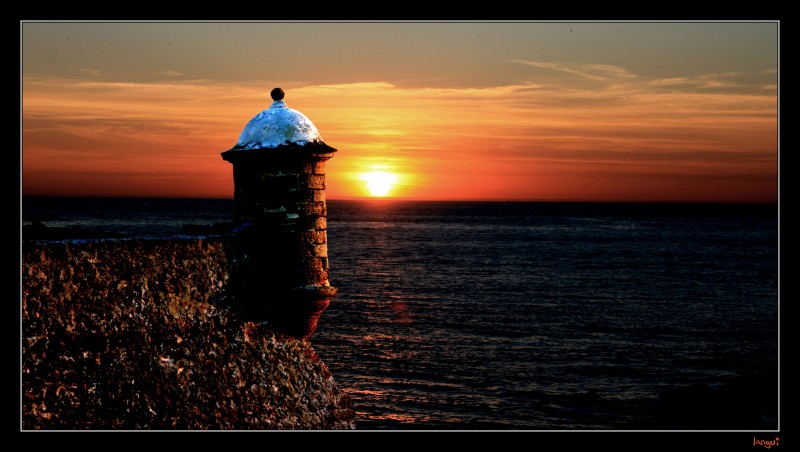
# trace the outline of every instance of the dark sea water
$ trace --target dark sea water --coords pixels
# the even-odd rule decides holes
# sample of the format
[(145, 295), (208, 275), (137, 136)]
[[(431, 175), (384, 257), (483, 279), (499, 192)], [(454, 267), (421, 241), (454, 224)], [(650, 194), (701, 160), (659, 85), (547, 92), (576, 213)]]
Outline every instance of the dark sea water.
[[(353, 397), (358, 429), (490, 430), (712, 430), (763, 431), (778, 430), (779, 363), (778, 205), (354, 201), (330, 200), (328, 234), (332, 284), (341, 292), (322, 316), (312, 343), (343, 389)], [(134, 238), (181, 236), (183, 224), (213, 224), (232, 220), (233, 203), (229, 200), (23, 198), (23, 225), (37, 218), (48, 226), (117, 231)]]

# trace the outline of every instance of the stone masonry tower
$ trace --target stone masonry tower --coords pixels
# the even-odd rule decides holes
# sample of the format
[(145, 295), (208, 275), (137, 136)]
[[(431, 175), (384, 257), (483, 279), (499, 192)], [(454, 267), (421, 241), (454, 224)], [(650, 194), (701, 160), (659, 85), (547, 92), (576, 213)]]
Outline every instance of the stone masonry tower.
[(235, 212), (235, 227), (231, 243), (231, 274), (228, 286), (233, 306), (248, 320), (264, 322), (277, 331), (304, 339), (314, 334), (319, 316), (338, 292), (329, 282), (326, 224), (325, 165), (337, 150), (325, 144), (313, 123), (301, 113), (286, 106), (283, 89), (276, 88), (271, 91), (272, 105), (251, 119), (242, 132), (235, 146), (220, 155), (233, 165)]

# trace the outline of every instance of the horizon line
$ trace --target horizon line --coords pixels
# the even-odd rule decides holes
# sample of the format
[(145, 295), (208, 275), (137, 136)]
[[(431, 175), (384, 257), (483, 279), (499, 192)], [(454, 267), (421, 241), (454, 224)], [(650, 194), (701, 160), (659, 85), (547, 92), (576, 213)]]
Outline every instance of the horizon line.
[[(744, 200), (716, 200), (712, 199), (704, 200), (670, 200), (656, 199), (652, 200), (598, 199), (557, 199), (515, 198), (444, 198), (394, 197), (348, 196), (327, 197), (327, 201), (355, 201), (383, 203), (400, 202), (470, 202), (523, 203), (589, 203), (606, 204), (615, 203), (620, 204), (624, 203), (631, 204), (749, 204), (780, 205), (779, 200), (772, 201)], [(78, 195), (44, 194), (26, 195), (21, 193), (20, 202), (26, 198), (86, 198), (109, 199), (192, 199), (234, 200), (233, 196), (186, 196), (164, 195)]]

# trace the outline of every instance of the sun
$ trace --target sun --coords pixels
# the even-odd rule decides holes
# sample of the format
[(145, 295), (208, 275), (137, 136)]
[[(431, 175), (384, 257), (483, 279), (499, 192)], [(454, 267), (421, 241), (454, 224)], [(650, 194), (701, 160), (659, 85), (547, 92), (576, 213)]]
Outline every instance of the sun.
[(367, 173), (362, 174), (361, 179), (366, 182), (366, 186), (370, 194), (375, 197), (383, 197), (388, 195), (388, 194), (397, 182), (397, 175), (383, 171), (372, 171)]

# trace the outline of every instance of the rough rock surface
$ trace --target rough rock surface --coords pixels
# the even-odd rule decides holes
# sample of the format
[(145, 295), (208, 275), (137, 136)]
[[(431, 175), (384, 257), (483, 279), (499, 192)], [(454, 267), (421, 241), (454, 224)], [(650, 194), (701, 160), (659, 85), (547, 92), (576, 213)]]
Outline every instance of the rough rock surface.
[(21, 404), (23, 430), (46, 429), (152, 430), (354, 429), (354, 413), (349, 396), (338, 387), (326, 365), (318, 358), (309, 342), (277, 334), (261, 325), (239, 319), (225, 307), (223, 288), (229, 275), (223, 243), (212, 240), (136, 241), (110, 240), (82, 243), (24, 243), (22, 251), (21, 306), (22, 347)]

